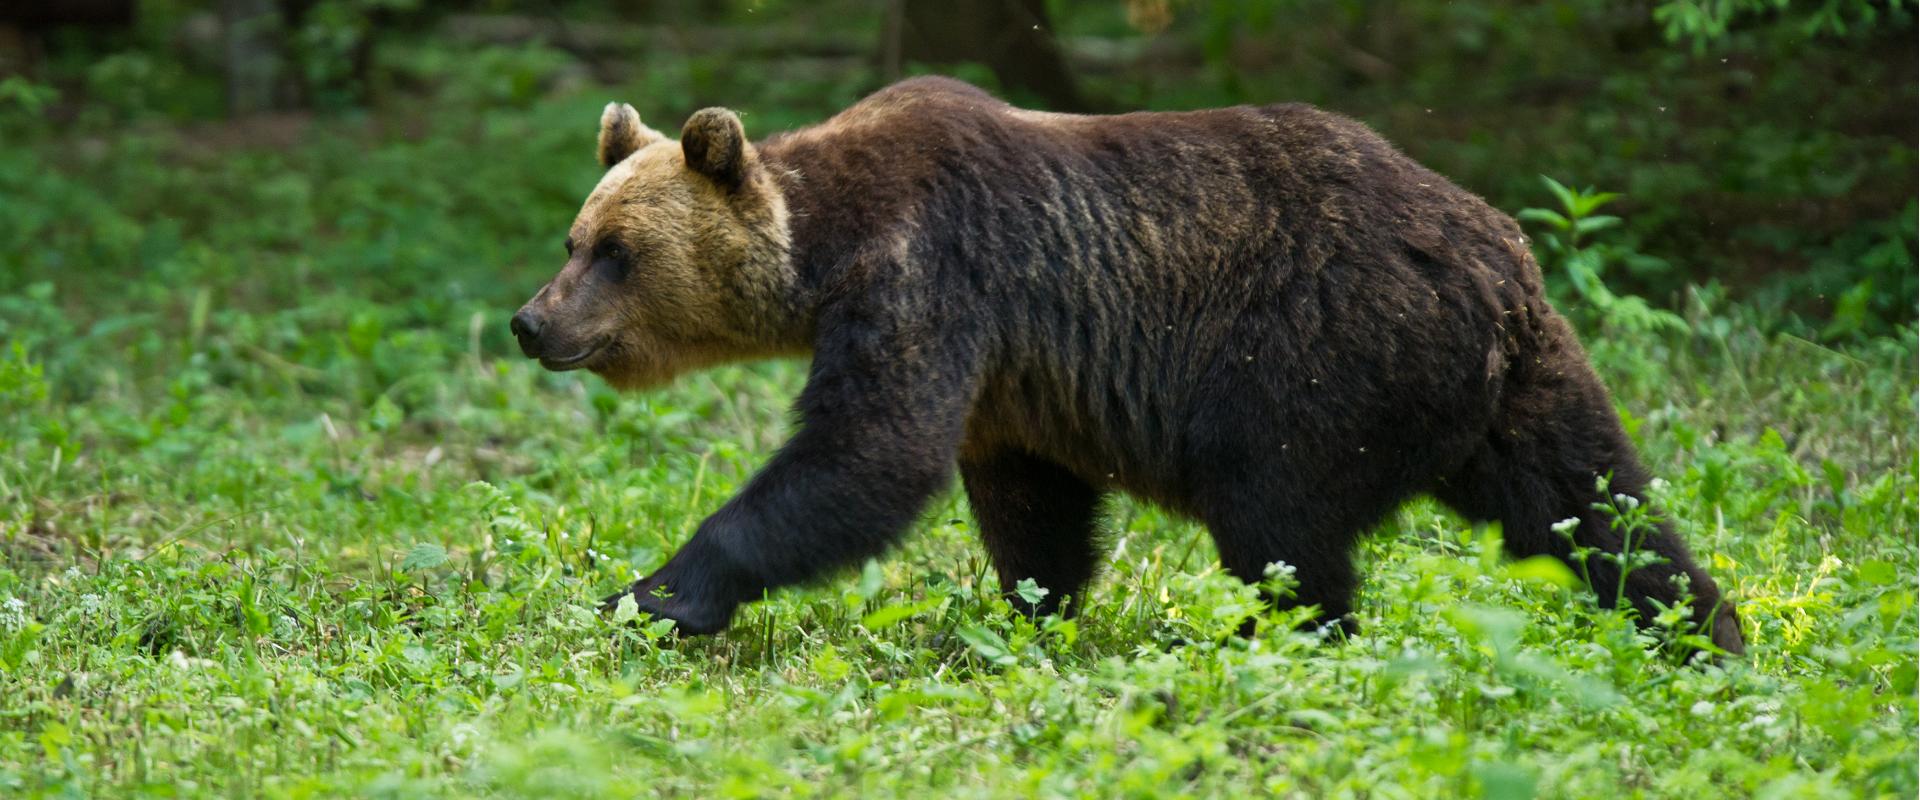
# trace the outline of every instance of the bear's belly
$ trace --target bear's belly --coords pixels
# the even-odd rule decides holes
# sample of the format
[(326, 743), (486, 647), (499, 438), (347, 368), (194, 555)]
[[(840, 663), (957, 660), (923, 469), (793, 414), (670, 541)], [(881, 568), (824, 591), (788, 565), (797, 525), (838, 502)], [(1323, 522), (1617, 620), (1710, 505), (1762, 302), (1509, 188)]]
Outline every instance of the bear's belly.
[(1074, 397), (1054, 387), (1043, 387), (1017, 381), (992, 382), (982, 391), (969, 416), (961, 452), (962, 463), (1012, 449), (1057, 463), (1089, 484), (1103, 490), (1119, 490), (1181, 511), (1185, 494), (1180, 485), (1183, 419), (1177, 397), (1130, 397), (1108, 392), (1105, 397)]

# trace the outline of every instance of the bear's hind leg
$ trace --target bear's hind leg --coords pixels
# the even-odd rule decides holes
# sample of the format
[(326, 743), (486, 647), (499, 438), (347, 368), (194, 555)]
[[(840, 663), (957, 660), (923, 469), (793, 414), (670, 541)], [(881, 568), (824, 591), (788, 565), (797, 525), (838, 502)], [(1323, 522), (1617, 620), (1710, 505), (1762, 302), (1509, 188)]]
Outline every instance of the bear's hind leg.
[[(1097, 522), (1100, 492), (1059, 465), (1024, 452), (1005, 450), (979, 457), (963, 457), (960, 462), (961, 476), (980, 531), (1008, 602), (1031, 618), (1059, 612), (1070, 616), (1084, 605), (1083, 593), (1095, 570), (1098, 554)], [(1030, 579), (1048, 592), (1038, 604), (1028, 603), (1016, 593), (1022, 579)]]
[[(1669, 523), (1657, 517), (1628, 531), (1614, 512), (1594, 506), (1611, 502), (1596, 489), (1598, 478), (1607, 477), (1606, 494), (1631, 497), (1633, 503), (1644, 504), (1649, 479), (1598, 380), (1583, 360), (1570, 357), (1512, 375), (1500, 415), (1482, 448), (1436, 489), (1435, 496), (1470, 518), (1502, 522), (1506, 552), (1514, 558), (1551, 554), (1587, 579), (1603, 606), (1612, 607), (1623, 597), (1637, 611), (1641, 625), (1650, 624), (1662, 606), (1670, 607), (1682, 599), (1681, 577), (1692, 597), (1692, 620), (1720, 649), (1739, 655), (1745, 648), (1735, 613), (1710, 576), (1698, 566)], [(1622, 580), (1622, 552), (1651, 553), (1656, 563), (1633, 565)], [(1557, 523), (1577, 518), (1570, 538), (1554, 530)]]
[[(1293, 568), (1295, 585), (1290, 596), (1267, 597), (1280, 610), (1314, 605), (1319, 611), (1306, 627), (1316, 629), (1333, 628), (1349, 636), (1358, 632), (1357, 622), (1351, 616), (1353, 595), (1358, 581), (1350, 552), (1360, 526), (1342, 526), (1334, 519), (1302, 513), (1279, 503), (1258, 501), (1262, 494), (1247, 492), (1202, 516), (1217, 547), (1224, 570), (1248, 584), (1261, 585), (1269, 565), (1280, 561)], [(1252, 619), (1242, 629), (1243, 634), (1253, 633)]]

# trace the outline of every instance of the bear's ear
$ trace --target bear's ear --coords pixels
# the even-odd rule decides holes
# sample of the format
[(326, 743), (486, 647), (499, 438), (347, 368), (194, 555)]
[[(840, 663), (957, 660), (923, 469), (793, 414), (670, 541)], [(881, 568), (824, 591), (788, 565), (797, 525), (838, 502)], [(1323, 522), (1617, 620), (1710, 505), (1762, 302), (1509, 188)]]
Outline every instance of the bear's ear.
[(747, 145), (743, 125), (735, 112), (722, 108), (707, 108), (694, 113), (685, 124), (680, 141), (688, 167), (730, 190), (739, 187), (746, 175)]
[(664, 139), (663, 135), (643, 124), (637, 112), (631, 105), (614, 102), (607, 105), (602, 115), (598, 140), (598, 158), (603, 167), (610, 168), (641, 148)]

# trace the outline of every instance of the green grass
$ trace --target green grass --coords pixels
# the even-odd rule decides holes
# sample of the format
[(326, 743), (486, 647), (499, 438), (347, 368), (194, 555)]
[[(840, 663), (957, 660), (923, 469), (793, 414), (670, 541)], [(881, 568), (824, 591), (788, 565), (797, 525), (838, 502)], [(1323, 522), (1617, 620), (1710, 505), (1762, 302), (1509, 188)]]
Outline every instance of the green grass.
[(160, 129), (0, 148), (0, 657), (0, 795), (555, 796), (1364, 794), (1377, 797), (1912, 796), (1916, 790), (1915, 334), (1816, 345), (1711, 295), (1688, 309), (1690, 334), (1594, 332), (1593, 349), (1686, 537), (1742, 607), (1752, 653), (1721, 668), (1681, 667), (1624, 617), (1539, 571), (1502, 564), (1492, 537), (1422, 501), (1394, 515), (1365, 546), (1361, 637), (1324, 645), (1274, 627), (1250, 641), (1229, 634), (1255, 606), (1248, 591), (1219, 573), (1202, 531), (1147, 505), (1114, 505), (1115, 557), (1080, 619), (1036, 626), (1008, 615), (958, 493), (940, 500), (893, 558), (745, 609), (729, 634), (689, 642), (596, 616), (593, 602), (658, 563), (781, 442), (802, 371), (789, 363), (715, 369), (647, 394), (617, 396), (591, 377), (546, 374), (511, 351), (504, 319), (557, 265), (562, 230), (590, 184), (597, 95), (461, 116), (422, 114), (403, 139), (351, 121), (325, 123), (293, 150), (214, 150)]

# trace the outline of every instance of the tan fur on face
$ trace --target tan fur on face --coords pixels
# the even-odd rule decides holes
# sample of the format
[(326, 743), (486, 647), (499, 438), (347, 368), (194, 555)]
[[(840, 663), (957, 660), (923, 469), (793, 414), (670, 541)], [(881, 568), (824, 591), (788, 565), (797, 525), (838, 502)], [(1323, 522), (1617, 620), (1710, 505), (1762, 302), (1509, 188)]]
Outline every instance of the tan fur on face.
[[(534, 303), (543, 303), (548, 327), (565, 342), (607, 343), (585, 366), (619, 388), (638, 388), (663, 382), (682, 372), (722, 362), (793, 353), (805, 347), (793, 298), (794, 270), (790, 260), (785, 201), (749, 146), (744, 155), (746, 167), (739, 187), (729, 190), (688, 168), (680, 143), (661, 139), (614, 164), (586, 200), (568, 234), (576, 244), (575, 255)], [(632, 255), (628, 275), (617, 284), (593, 273), (593, 250), (610, 236)]]

